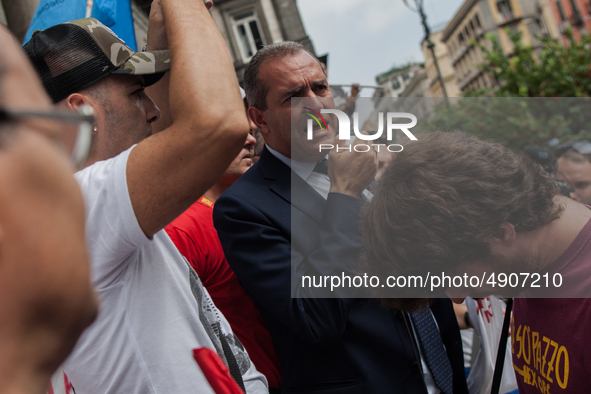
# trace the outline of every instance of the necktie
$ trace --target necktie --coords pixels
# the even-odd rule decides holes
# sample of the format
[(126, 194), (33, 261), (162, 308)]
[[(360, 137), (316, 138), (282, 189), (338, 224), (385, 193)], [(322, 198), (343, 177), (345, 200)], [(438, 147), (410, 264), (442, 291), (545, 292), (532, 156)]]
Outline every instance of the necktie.
[(453, 390), (452, 370), (451, 365), (443, 345), (439, 331), (429, 308), (422, 311), (417, 311), (410, 314), (415, 326), (424, 358), (425, 357), (428, 366), (435, 381), (436, 386), (445, 394), (452, 394)]
[[(315, 172), (319, 174), (323, 174), (323, 178), (329, 181), (328, 183), (322, 183), (322, 186), (317, 183), (321, 181), (318, 181), (308, 179), (308, 183), (322, 195), (326, 200), (328, 193), (330, 182), (328, 176), (328, 159), (324, 158), (317, 162), (313, 170)], [(373, 198), (373, 193), (366, 189), (361, 193), (361, 198), (363, 201), (368, 202)]]
[(325, 199), (327, 199), (329, 193), (330, 187), (330, 181), (327, 172), (328, 164), (328, 160), (325, 158), (317, 162), (313, 170), (306, 180), (307, 183), (314, 189)]
[(325, 158), (324, 158), (319, 161), (316, 164), (313, 171), (323, 174), (328, 175), (328, 160)]

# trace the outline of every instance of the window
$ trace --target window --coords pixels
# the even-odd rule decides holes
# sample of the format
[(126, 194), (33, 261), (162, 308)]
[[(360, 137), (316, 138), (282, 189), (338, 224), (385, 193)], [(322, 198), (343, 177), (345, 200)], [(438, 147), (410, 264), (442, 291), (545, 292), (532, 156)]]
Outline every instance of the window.
[(578, 6), (575, 0), (570, 0), (572, 10), (572, 14), (573, 24), (575, 24), (582, 23), (581, 14), (579, 10)]
[(514, 19), (512, 8), (510, 2), (510, 0), (501, 0), (497, 1), (497, 7), (500, 15), (501, 21), (501, 23), (503, 23), (511, 20)]
[(475, 16), (476, 26), (477, 24), (478, 28), (482, 28), (479, 16), (478, 15), (477, 13)]
[(235, 16), (233, 18), (233, 27), (237, 42), (241, 53), (242, 59), (245, 63), (249, 61), (256, 52), (264, 46), (257, 19), (253, 11), (249, 11)]
[(566, 19), (563, 7), (562, 8), (561, 0), (555, 0), (555, 3), (558, 10), (560, 16), (561, 22), (565, 21)]
[(570, 0), (571, 5), (573, 13), (580, 14), (580, 12), (577, 4), (575, 0)]

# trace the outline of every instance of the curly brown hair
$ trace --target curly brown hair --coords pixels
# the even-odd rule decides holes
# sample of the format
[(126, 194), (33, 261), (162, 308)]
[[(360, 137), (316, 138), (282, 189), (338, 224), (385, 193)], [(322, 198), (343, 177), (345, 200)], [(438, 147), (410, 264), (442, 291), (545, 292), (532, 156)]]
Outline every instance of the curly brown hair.
[(448, 272), (471, 262), (490, 256), (489, 245), (506, 221), (514, 225), (516, 232), (527, 232), (543, 227), (559, 217), (563, 207), (554, 203), (554, 198), (559, 192), (555, 183), (542, 168), (524, 155), (513, 152), (497, 144), (489, 143), (460, 132), (436, 132), (406, 145), (385, 171), (377, 186), (374, 197), (366, 209), (363, 220), (364, 241), (366, 250), (365, 263), (368, 273), (410, 275), (431, 272)]

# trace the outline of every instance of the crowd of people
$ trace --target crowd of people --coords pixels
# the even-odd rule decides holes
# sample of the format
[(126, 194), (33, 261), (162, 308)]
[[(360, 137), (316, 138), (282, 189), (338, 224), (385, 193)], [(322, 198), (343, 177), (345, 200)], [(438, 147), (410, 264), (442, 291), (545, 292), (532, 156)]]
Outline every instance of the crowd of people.
[[(292, 105), (292, 98), (303, 98), (315, 110), (336, 108), (324, 65), (300, 44), (285, 41), (261, 48), (245, 68), (242, 91), (223, 38), (208, 11), (213, 4), (190, 0), (154, 0), (150, 12), (147, 46), (136, 53), (96, 19), (84, 18), (39, 31), (21, 48), (5, 27), (0, 26), (0, 321), (0, 393), (54, 393), (49, 380), (58, 368), (77, 393), (427, 393), (468, 394), (460, 330), (471, 325), (454, 311), (452, 301), (483, 298), (493, 293), (514, 297), (495, 288), (448, 290), (449, 298), (398, 300), (317, 297), (311, 290), (294, 284), (293, 277), (356, 271), (362, 261), (370, 272), (414, 275), (418, 270), (452, 269), (460, 272), (559, 272), (573, 294), (587, 298), (591, 226), (591, 201), (591, 143), (570, 143), (557, 148), (557, 177), (573, 187), (571, 198), (561, 196), (553, 179), (528, 158), (462, 133), (433, 133), (408, 144), (396, 158), (372, 150), (332, 149), (328, 155), (317, 147), (335, 141), (336, 119), (326, 115), (326, 124), (310, 131), (303, 106)], [(516, 298), (510, 347), (520, 393), (584, 392), (586, 374), (591, 368), (586, 338), (591, 302), (569, 298), (541, 299), (546, 293), (531, 291), (528, 298)], [(358, 88), (337, 107), (352, 114)], [(196, 356), (201, 349), (212, 351), (212, 363)], [(257, 133), (265, 145), (255, 151)]]

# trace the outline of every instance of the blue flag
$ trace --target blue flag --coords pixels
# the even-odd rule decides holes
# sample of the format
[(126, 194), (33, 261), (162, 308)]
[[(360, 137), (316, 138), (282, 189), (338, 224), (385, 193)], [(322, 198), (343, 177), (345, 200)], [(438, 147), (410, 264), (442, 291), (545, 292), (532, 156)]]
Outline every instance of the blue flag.
[[(24, 40), (23, 45), (30, 40), (32, 33), (38, 29), (43, 30), (55, 25), (73, 20), (84, 18), (86, 14), (87, 0), (41, 0), (37, 8), (30, 24)], [(130, 0), (94, 0), (91, 15), (91, 17), (96, 18), (108, 27), (132, 49), (137, 51), (137, 46), (135, 38)]]

